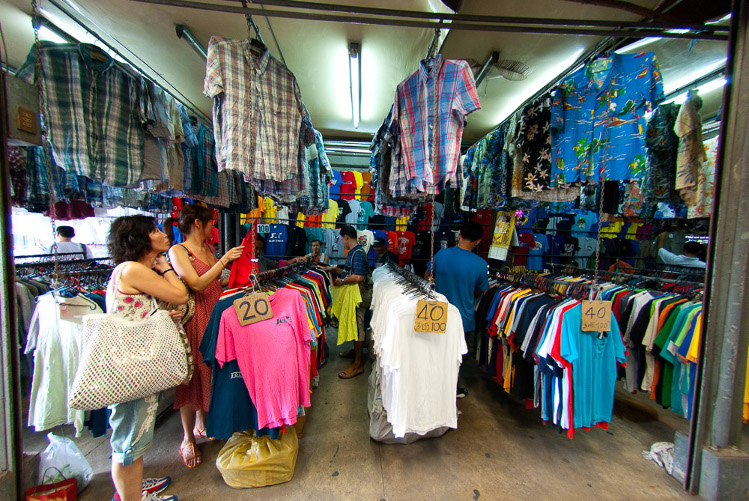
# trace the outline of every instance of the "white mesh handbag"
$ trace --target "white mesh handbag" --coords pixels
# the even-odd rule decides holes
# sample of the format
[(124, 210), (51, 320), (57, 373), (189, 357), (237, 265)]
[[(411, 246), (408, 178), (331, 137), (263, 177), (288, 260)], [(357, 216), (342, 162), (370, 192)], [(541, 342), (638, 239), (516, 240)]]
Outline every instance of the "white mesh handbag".
[(79, 367), (73, 384), (72, 395), (68, 402), (70, 408), (83, 410), (94, 410), (103, 408), (112, 404), (126, 402), (149, 396), (179, 385), (188, 380), (188, 356), (178, 328), (166, 310), (157, 310), (141, 321), (131, 321), (108, 314), (87, 315), (83, 317), (83, 350)]

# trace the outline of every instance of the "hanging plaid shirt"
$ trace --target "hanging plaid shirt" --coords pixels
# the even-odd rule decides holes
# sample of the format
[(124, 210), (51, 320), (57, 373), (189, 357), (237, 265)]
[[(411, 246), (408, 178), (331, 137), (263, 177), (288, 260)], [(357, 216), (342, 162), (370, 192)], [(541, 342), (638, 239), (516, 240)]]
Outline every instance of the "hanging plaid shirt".
[(460, 156), (460, 149), (465, 116), (480, 108), (475, 82), (468, 62), (457, 60), (444, 60), (441, 55), (421, 63), (419, 70), (397, 86), (393, 119), (399, 126), (403, 160), (408, 180), (415, 178), (417, 190), (437, 193), (441, 185), (454, 177)]
[[(141, 84), (128, 68), (108, 57), (104, 62), (93, 61), (90, 46), (85, 44), (59, 44), (41, 42), (43, 90), (49, 113), (49, 136), (55, 161), (61, 167), (73, 173), (98, 181), (104, 181), (113, 186), (126, 186), (135, 184), (139, 179), (143, 166), (144, 137), (142, 128), (141, 103)], [(37, 49), (33, 46), (25, 63), (18, 73), (18, 77), (30, 82), (34, 82)]]
[(250, 40), (231, 40), (220, 37), (211, 37), (207, 51), (207, 64), (204, 92), (209, 98), (224, 97), (214, 104), (214, 128), (219, 169), (237, 170), (255, 179), (285, 182), (298, 174), (300, 124), (303, 118), (308, 118), (295, 77), (286, 67), (272, 57), (267, 49), (259, 58), (250, 51)]

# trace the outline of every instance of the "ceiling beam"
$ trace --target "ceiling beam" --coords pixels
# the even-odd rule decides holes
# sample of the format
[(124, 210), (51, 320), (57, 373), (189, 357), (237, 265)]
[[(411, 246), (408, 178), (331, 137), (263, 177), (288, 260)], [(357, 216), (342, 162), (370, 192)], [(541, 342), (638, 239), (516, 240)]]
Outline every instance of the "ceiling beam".
[[(490, 24), (480, 24), (460, 22), (430, 21), (421, 21), (393, 18), (388, 19), (356, 16), (342, 16), (318, 13), (285, 11), (238, 7), (204, 2), (181, 0), (130, 0), (137, 2), (212, 11), (292, 19), (387, 26), (396, 26), (429, 29), (439, 28), (443, 29), (488, 32), (506, 32), (548, 35), (575, 35), (605, 37), (633, 37), (658, 36), (664, 38), (728, 40), (728, 34), (716, 33), (716, 27), (712, 26), (700, 27), (700, 31), (686, 33), (652, 30), (646, 32), (644, 28), (635, 30), (618, 28), (602, 29), (587, 29), (580, 27), (562, 27), (550, 26), (546, 27)], [(528, 18), (528, 25), (538, 24), (536, 20)]]
[(678, 23), (678, 19), (670, 15), (627, 2), (620, 0), (565, 0), (565, 1), (582, 4), (598, 6), (624, 11), (651, 19), (657, 20), (661, 22), (665, 22)]
[[(295, 9), (314, 10), (339, 13), (373, 15), (387, 17), (394, 17), (443, 21), (453, 21), (504, 24), (541, 25), (587, 27), (608, 27), (642, 29), (708, 29), (715, 30), (716, 26), (706, 26), (702, 24), (692, 24), (670, 20), (658, 23), (611, 21), (605, 20), (566, 19), (549, 19), (508, 16), (499, 16), (440, 13), (370, 7), (313, 2), (298, 0), (253, 0), (252, 5), (264, 5)], [(617, 0), (566, 0), (587, 3), (603, 2), (611, 3)], [(670, 17), (648, 9), (640, 8), (652, 18), (656, 15), (664, 17)], [(728, 31), (728, 27), (718, 27), (717, 31)], [(238, 3), (242, 0), (225, 0)]]

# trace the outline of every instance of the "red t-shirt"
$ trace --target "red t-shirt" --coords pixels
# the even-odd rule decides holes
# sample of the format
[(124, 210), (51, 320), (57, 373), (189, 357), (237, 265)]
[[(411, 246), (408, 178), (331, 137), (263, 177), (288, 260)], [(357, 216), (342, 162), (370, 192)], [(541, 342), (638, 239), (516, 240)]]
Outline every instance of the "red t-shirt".
[(394, 231), (387, 232), (388, 247), (388, 251), (392, 252), (397, 255), (398, 241), (398, 233)]
[(513, 248), (514, 256), (513, 264), (516, 266), (526, 266), (527, 262), (529, 249), (533, 248), (535, 245), (535, 240), (531, 232), (523, 232), (518, 234), (518, 238), (520, 245)]
[(492, 209), (480, 209), (472, 216), (471, 221), (482, 225), (484, 232), (481, 240), (478, 246), (477, 251), (478, 254), (484, 257), (488, 256), (488, 253), (491, 246), (493, 233), (492, 220)]
[(404, 266), (410, 262), (412, 253), (413, 246), (415, 242), (415, 235), (413, 232), (405, 231), (396, 232), (397, 236), (397, 250), (396, 254), (399, 259), (399, 265)]
[(353, 172), (349, 171), (345, 171), (341, 172), (343, 182), (340, 190), (341, 194), (341, 198), (345, 200), (352, 200), (355, 198), (356, 186), (356, 179)]
[(254, 255), (254, 249), (252, 245), (252, 234), (256, 231), (257, 221), (254, 221), (250, 230), (242, 243), (244, 247), (243, 254), (236, 260), (232, 264), (229, 286), (231, 288), (244, 286), (248, 284), (250, 275), (258, 271), (257, 263), (253, 263)]

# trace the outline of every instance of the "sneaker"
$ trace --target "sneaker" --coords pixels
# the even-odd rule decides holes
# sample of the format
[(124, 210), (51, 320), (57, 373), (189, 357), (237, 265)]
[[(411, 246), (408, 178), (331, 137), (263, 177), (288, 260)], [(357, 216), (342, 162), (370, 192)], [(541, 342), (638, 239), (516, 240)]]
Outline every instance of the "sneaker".
[(150, 494), (144, 491), (142, 496), (141, 501), (178, 501), (177, 495), (167, 496), (162, 496), (152, 493)]
[[(162, 492), (169, 486), (171, 482), (171, 478), (168, 476), (160, 478), (151, 478), (143, 480), (142, 487), (144, 495), (149, 494), (158, 494)], [(118, 493), (114, 493), (113, 501), (122, 501)], [(165, 499), (171, 499), (170, 497)]]
[(456, 398), (459, 399), (465, 398), (468, 394), (468, 393), (467, 389), (460, 387), (458, 388), (457, 389)]

